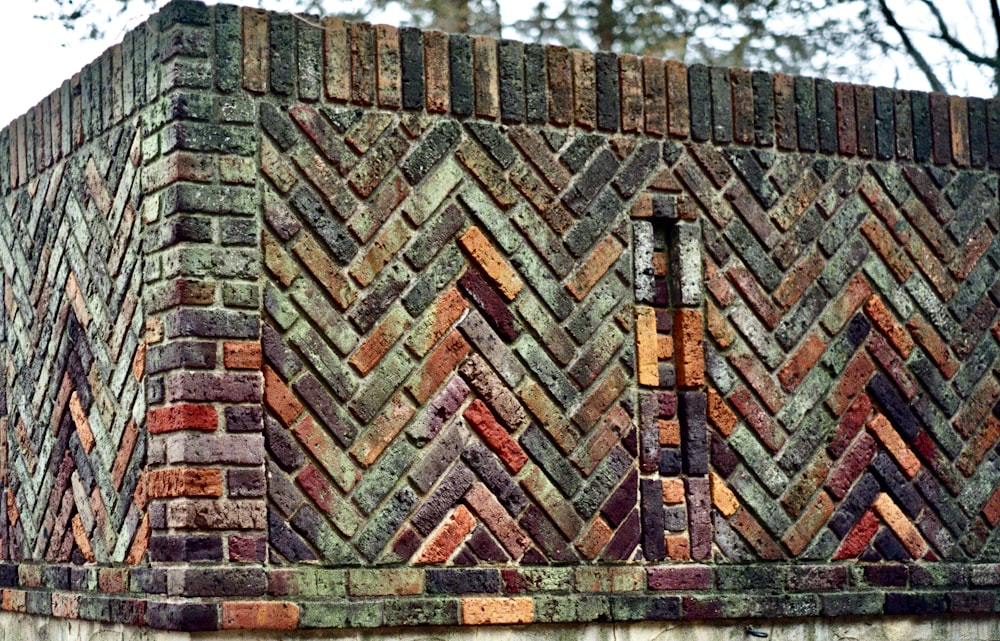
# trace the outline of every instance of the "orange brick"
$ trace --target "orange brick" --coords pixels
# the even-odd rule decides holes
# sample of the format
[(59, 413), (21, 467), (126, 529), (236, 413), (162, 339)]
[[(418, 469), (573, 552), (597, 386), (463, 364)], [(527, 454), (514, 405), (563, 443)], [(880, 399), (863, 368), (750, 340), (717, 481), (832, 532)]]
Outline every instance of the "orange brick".
[(927, 352), (945, 378), (949, 379), (956, 374), (959, 366), (952, 356), (947, 345), (932, 325), (925, 320), (921, 315), (917, 314), (907, 322), (907, 328), (915, 339)]
[(677, 478), (671, 478), (669, 479), (662, 479), (661, 483), (664, 503), (670, 505), (676, 505), (685, 502), (685, 491), (683, 479)]
[(460, 243), (488, 277), (499, 289), (503, 296), (509, 300), (513, 300), (522, 289), (523, 284), (516, 272), (511, 268), (478, 227), (472, 226), (459, 239)]
[(132, 365), (132, 372), (136, 381), (141, 381), (145, 372), (145, 360), (147, 348), (147, 343), (144, 341), (139, 343), (136, 349)]
[(344, 270), (335, 265), (330, 259), (326, 251), (319, 243), (314, 235), (301, 231), (292, 245), (293, 250), (305, 266), (317, 279), (332, 297), (339, 309), (344, 310), (355, 300), (357, 293), (354, 287), (344, 274)]
[(411, 324), (410, 317), (402, 307), (394, 306), (384, 319), (350, 357), (349, 362), (361, 375), (366, 375), (379, 363), (381, 359)]
[(125, 562), (129, 565), (136, 565), (142, 562), (144, 556), (149, 544), (150, 534), (149, 516), (146, 512), (136, 531), (127, 556)]
[(147, 493), (150, 498), (186, 497), (222, 497), (222, 472), (217, 469), (191, 468), (180, 468), (178, 469), (156, 470), (149, 472), (147, 483)]
[(154, 434), (182, 430), (196, 430), (213, 431), (218, 427), (218, 414), (214, 406), (197, 404), (181, 404), (148, 411), (146, 417), (146, 426), (149, 433)]
[(678, 561), (687, 561), (691, 560), (690, 549), (690, 543), (688, 537), (683, 535), (669, 535), (665, 537), (666, 551), (668, 558)]
[(84, 527), (79, 512), (72, 517), (72, 530), (74, 539), (81, 553), (88, 562), (93, 563), (96, 559), (86, 531)]
[(673, 339), (672, 335), (666, 335), (660, 334), (657, 336), (658, 346), (658, 356), (660, 360), (667, 360), (672, 359), (674, 351), (673, 346)]
[(646, 306), (635, 306), (636, 363), (638, 372), (638, 381), (640, 385), (653, 386), (659, 386), (658, 362), (659, 350), (656, 328), (656, 318), (654, 309)]
[(631, 218), (651, 218), (653, 215), (653, 196), (649, 193), (642, 193), (633, 204), (630, 214)]
[(833, 513), (834, 505), (832, 500), (826, 492), (821, 492), (807, 508), (802, 515), (785, 534), (783, 542), (794, 556), (801, 554), (812, 541), (815, 535), (822, 526), (826, 524), (828, 520)]
[(678, 447), (681, 445), (680, 426), (678, 420), (666, 420), (662, 419), (658, 421), (659, 433), (659, 442), (661, 446), (674, 447)]
[(472, 349), (457, 330), (453, 331), (442, 341), (418, 371), (412, 375), (406, 387), (418, 402), (424, 404), (430, 397), (445, 381), (453, 370)]
[(463, 416), (471, 426), (514, 474), (518, 473), (527, 461), (528, 457), (519, 445), (499, 423), (484, 402), (476, 398), (464, 411)]
[(267, 365), (263, 366), (264, 385), (264, 404), (279, 417), (286, 426), (290, 426), (303, 410), (303, 406), (294, 394), (281, 379), (277, 373)]
[(452, 287), (439, 298), (432, 313), (424, 316), (411, 333), (406, 342), (407, 346), (418, 356), (424, 356), (451, 328), (462, 316), (468, 308), (468, 303), (456, 288)]
[(374, 463), (385, 448), (394, 440), (396, 436), (409, 421), (416, 412), (404, 397), (403, 393), (398, 393), (392, 400), (388, 406), (384, 408), (374, 420), (370, 428), (355, 441), (351, 448), (350, 453), (358, 462), (367, 467)]
[(654, 252), (653, 257), (653, 264), (654, 276), (658, 278), (665, 278), (668, 274), (668, 260), (666, 252)]
[(4, 611), (21, 612), (26, 612), (26, 592), (22, 590), (4, 589), (2, 592), (2, 607)]
[(908, 358), (914, 347), (913, 340), (904, 328), (900, 326), (882, 301), (877, 295), (872, 295), (865, 304), (865, 311), (876, 326), (886, 337), (903, 358)]
[(710, 387), (707, 390), (707, 416), (709, 420), (722, 435), (727, 437), (731, 435), (739, 419), (719, 393), (714, 388)]
[(228, 369), (244, 369), (257, 370), (261, 368), (261, 347), (259, 342), (225, 342), (223, 345), (223, 356), (224, 366)]
[(920, 462), (885, 416), (881, 414), (875, 414), (869, 422), (867, 427), (870, 432), (877, 437), (899, 464), (906, 475), (912, 479), (921, 468)]
[(460, 504), (455, 510), (443, 523), (436, 533), (427, 543), (416, 561), (417, 564), (445, 563), (470, 533), (476, 524), (476, 520), (465, 506)]
[(565, 286), (567, 290), (577, 301), (581, 301), (614, 263), (622, 253), (623, 247), (614, 236), (608, 235), (594, 249), (590, 256), (586, 260), (574, 273)]
[(76, 391), (70, 395), (69, 404), (72, 418), (81, 444), (85, 451), (89, 454), (92, 450), (95, 444), (94, 438), (86, 412), (83, 409)]
[(706, 300), (706, 323), (708, 331), (711, 336), (719, 346), (724, 349), (729, 347), (736, 339), (736, 335), (734, 330), (730, 324), (717, 307), (710, 300)]
[(120, 490), (128, 465), (131, 460), (133, 450), (138, 438), (138, 430), (133, 420), (128, 422), (122, 435), (111, 473), (112, 482), (116, 490)]
[(723, 479), (714, 472), (710, 472), (710, 486), (713, 505), (727, 518), (733, 515), (740, 506), (739, 502), (735, 495), (728, 487)]
[(576, 542), (576, 546), (586, 559), (591, 560), (595, 559), (600, 553), (610, 540), (614, 534), (603, 518), (598, 516), (593, 522), (582, 534)]
[(701, 387), (704, 383), (703, 331), (702, 316), (701, 310), (684, 308), (675, 310), (673, 330), (674, 345), (676, 357), (676, 377), (678, 386), (684, 388)]
[(496, 624), (522, 624), (534, 622), (533, 599), (529, 598), (461, 598), (462, 624), (473, 625)]
[(299, 617), (299, 606), (293, 603), (284, 602), (251, 601), (247, 602), (222, 602), (222, 629), (239, 629), (260, 630), (264, 629), (279, 630), (293, 630), (297, 628)]

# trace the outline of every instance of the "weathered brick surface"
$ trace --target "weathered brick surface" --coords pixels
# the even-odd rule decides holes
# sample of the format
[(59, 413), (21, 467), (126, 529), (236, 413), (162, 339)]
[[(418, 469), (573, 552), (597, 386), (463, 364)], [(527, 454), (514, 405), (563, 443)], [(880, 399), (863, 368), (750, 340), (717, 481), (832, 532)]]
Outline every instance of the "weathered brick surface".
[(996, 445), (1000, 432), (997, 131), (997, 102), (860, 87), (816, 80), (325, 19), (320, 28), (287, 15), (177, 0), (0, 134), (0, 314), (3, 508), (0, 512), (0, 604), (5, 610), (186, 630), (388, 626), (996, 611), (1000, 517)]

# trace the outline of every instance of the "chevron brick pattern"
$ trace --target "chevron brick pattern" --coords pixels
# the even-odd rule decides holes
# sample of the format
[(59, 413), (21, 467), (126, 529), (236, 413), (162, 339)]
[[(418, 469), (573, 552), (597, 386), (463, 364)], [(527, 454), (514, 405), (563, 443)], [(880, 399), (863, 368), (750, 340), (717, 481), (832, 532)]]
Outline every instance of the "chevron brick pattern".
[(317, 559), (339, 564), (411, 561), (416, 564), (628, 560), (639, 546), (636, 451), (631, 380), (634, 361), (630, 202), (659, 160), (659, 144), (614, 149), (600, 137), (471, 124), (297, 105), (284, 113), (264, 105), (262, 112), (265, 228), (262, 241), (267, 273), (263, 343), (270, 487), (271, 553), (290, 562)]
[(715, 546), (729, 561), (810, 559), (997, 561), (997, 499), (998, 379), (997, 271), (999, 267), (997, 176), (975, 172), (838, 162), (833, 159), (692, 147), (674, 166), (674, 175), (699, 197), (705, 241), (707, 395)]
[(42, 175), (0, 205), (0, 259), (2, 263), (4, 304), (0, 318), (4, 362), (2, 475), (6, 482), (2, 515), (2, 558), (11, 561), (139, 563), (145, 552), (149, 532), (144, 485), (145, 439), (140, 431), (146, 408), (141, 382), (144, 370), (143, 318), (137, 296), (141, 279), (139, 166), (141, 133), (136, 127), (120, 127)]

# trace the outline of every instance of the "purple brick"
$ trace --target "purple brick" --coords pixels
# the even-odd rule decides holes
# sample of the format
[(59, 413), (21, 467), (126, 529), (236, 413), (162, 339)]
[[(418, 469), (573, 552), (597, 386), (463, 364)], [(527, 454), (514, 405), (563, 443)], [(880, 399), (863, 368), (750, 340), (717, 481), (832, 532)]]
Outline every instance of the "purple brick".
[(907, 566), (896, 564), (876, 564), (864, 566), (864, 580), (869, 585), (878, 586), (901, 587), (906, 586), (908, 577)]
[(508, 556), (503, 549), (494, 539), (485, 527), (480, 525), (475, 528), (467, 543), (468, 549), (480, 560), (487, 562), (496, 562), (501, 563), (509, 560)]
[(620, 527), (607, 545), (602, 555), (602, 559), (614, 561), (630, 560), (640, 542), (641, 532), (641, 521), (638, 509), (634, 509)]
[(146, 622), (150, 628), (191, 632), (214, 631), (219, 628), (219, 604), (165, 603), (150, 602), (147, 608), (146, 615)]
[(643, 554), (646, 560), (653, 561), (664, 560), (666, 553), (664, 535), (664, 514), (662, 485), (659, 481), (650, 479), (643, 479), (641, 486), (641, 510)]
[(711, 568), (706, 566), (683, 566), (679, 567), (647, 568), (647, 586), (652, 590), (676, 591), (687, 590), (711, 590), (713, 583), (713, 577)]
[(427, 593), (437, 593), (470, 594), (499, 594), (501, 585), (499, 571), (495, 569), (464, 569), (460, 570), (442, 569), (431, 569), (427, 571), (425, 580)]
[(487, 321), (504, 341), (510, 342), (517, 338), (513, 315), (500, 296), (477, 270), (469, 268), (459, 280), (458, 285), (472, 300), (479, 307)]
[(688, 500), (688, 515), (691, 555), (693, 560), (704, 560), (709, 558), (711, 554), (712, 536), (711, 513), (711, 501), (708, 478), (687, 478), (685, 483)]
[(433, 492), (411, 519), (413, 526), (424, 535), (429, 535), (454, 506), (472, 484), (476, 476), (463, 464), (457, 463), (452, 468), (445, 479), (437, 486)]
[(638, 489), (638, 473), (633, 469), (625, 478), (619, 486), (604, 503), (601, 507), (601, 513), (613, 528), (617, 528), (635, 506)]
[(846, 568), (842, 566), (823, 566), (819, 565), (809, 566), (796, 566), (788, 575), (788, 589), (793, 590), (832, 590), (845, 588), (848, 580)]
[(519, 523), (531, 536), (534, 541), (543, 548), (548, 559), (565, 562), (578, 561), (577, 557), (562, 535), (543, 512), (533, 505), (529, 505), (520, 518)]
[(680, 392), (678, 400), (681, 431), (684, 473), (691, 475), (703, 475), (708, 474), (708, 446), (706, 416), (707, 399), (704, 392)]

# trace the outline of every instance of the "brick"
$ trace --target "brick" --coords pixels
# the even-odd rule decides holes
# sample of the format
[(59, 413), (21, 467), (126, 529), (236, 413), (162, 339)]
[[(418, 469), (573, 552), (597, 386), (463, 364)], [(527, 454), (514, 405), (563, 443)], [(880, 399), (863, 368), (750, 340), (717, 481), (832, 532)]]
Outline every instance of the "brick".
[(450, 90), (449, 57), (448, 51), (449, 41), (447, 34), (437, 31), (424, 31), (423, 36), (423, 44), (426, 99), (426, 107), (428, 111), (440, 113), (450, 111)]
[(293, 630), (297, 628), (300, 614), (299, 606), (293, 603), (281, 602), (239, 602), (227, 601), (222, 603), (222, 629), (250, 629)]
[(690, 134), (691, 117), (688, 87), (688, 68), (678, 61), (667, 61), (666, 66), (667, 102), (669, 126), (669, 132), (671, 136), (685, 138)]
[(704, 361), (702, 343), (702, 315), (700, 311), (695, 309), (677, 309), (674, 314), (673, 337), (676, 360), (678, 385), (689, 388), (698, 387), (704, 384)]
[(518, 473), (527, 461), (528, 457), (518, 444), (496, 420), (489, 408), (480, 399), (474, 399), (463, 413), (463, 417), (470, 423), (473, 429), (481, 436), (488, 447), (493, 450), (514, 474)]
[(210, 431), (215, 430), (218, 425), (218, 415), (216, 409), (210, 405), (192, 404), (181, 404), (147, 411), (146, 426), (150, 433), (155, 434), (173, 431), (190, 429)]
[(443, 563), (449, 559), (458, 547), (466, 538), (476, 524), (475, 519), (464, 505), (459, 505), (451, 515), (446, 519), (437, 533), (430, 538), (415, 562), (420, 564)]
[(858, 139), (857, 118), (855, 108), (855, 94), (852, 86), (841, 83), (835, 83), (835, 93), (837, 120), (838, 150), (842, 155), (855, 155), (858, 151)]
[(148, 495), (152, 498), (188, 497), (222, 497), (222, 476), (220, 470), (214, 469), (207, 469), (183, 468), (181, 469), (159, 470), (152, 471), (147, 475)]
[(508, 300), (513, 300), (522, 289), (523, 283), (478, 227), (472, 226), (458, 240), (484, 272)]

